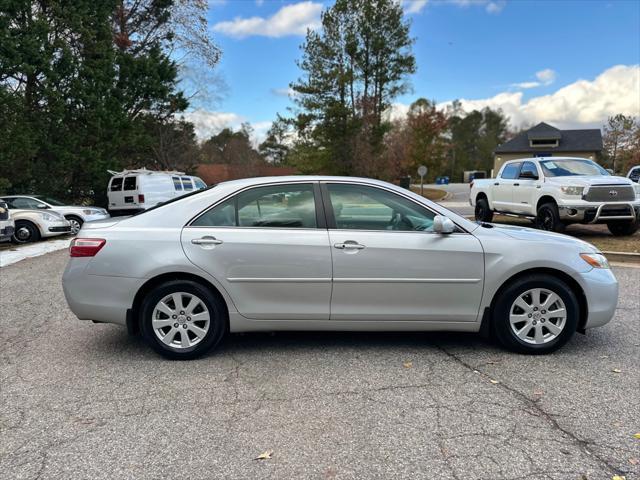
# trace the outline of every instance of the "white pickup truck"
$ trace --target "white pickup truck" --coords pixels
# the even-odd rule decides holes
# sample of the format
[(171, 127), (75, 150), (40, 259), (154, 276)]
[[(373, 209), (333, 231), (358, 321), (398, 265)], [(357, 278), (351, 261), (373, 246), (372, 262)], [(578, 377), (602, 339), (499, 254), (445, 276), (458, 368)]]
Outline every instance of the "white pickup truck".
[(534, 220), (538, 228), (550, 231), (561, 232), (569, 223), (605, 223), (613, 235), (631, 235), (638, 230), (640, 223), (640, 186), (627, 178), (614, 176), (596, 163), (587, 159), (563, 157), (519, 159), (506, 162), (499, 171), (497, 178), (472, 181), (469, 202), (474, 207), (476, 220), (490, 223), (495, 213), (525, 217)]

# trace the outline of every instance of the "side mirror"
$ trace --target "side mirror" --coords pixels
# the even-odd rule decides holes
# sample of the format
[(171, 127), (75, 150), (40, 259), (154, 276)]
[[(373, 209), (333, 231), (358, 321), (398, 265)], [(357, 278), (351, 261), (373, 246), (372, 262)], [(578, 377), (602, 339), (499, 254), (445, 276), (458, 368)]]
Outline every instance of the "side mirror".
[(45, 204), (41, 204), (39, 203), (36, 208), (39, 209), (47, 209), (51, 208), (49, 206)]
[(433, 223), (433, 231), (436, 233), (445, 234), (449, 234), (455, 232), (455, 225), (453, 221), (447, 217), (442, 215), (435, 215)]
[(521, 179), (526, 179), (537, 180), (539, 179), (538, 175), (534, 174), (535, 173), (528, 171), (524, 171), (526, 172), (522, 172), (519, 177)]
[(606, 170), (609, 174), (614, 175), (614, 170), (610, 168), (607, 168)]

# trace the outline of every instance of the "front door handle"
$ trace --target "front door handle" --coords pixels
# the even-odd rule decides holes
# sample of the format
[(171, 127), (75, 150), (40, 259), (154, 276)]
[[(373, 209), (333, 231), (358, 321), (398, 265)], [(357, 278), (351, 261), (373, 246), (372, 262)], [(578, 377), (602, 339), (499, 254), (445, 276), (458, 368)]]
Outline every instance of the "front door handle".
[(517, 183), (514, 183), (513, 186), (518, 186), (521, 184)]
[(495, 186), (499, 186), (499, 182), (495, 182), (494, 185)]
[(343, 243), (336, 243), (334, 244), (334, 248), (338, 249), (359, 250), (363, 249), (366, 247), (365, 246), (354, 241), (346, 241)]
[(211, 236), (204, 236), (204, 237), (190, 240), (192, 241), (190, 242), (195, 245), (218, 245), (223, 243), (223, 241)]

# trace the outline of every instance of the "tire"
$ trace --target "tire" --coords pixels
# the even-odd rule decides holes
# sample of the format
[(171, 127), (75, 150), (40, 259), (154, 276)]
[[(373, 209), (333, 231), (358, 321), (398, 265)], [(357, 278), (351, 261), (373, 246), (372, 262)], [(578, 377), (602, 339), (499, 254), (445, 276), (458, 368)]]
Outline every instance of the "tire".
[(71, 232), (70, 232), (73, 236), (77, 235), (82, 226), (84, 222), (81, 218), (73, 215), (71, 215), (64, 218), (70, 222), (71, 226)]
[(627, 236), (632, 235), (637, 232), (640, 226), (640, 221), (634, 220), (635, 221), (619, 222), (610, 222), (606, 224), (611, 234), (615, 236)]
[(17, 220), (15, 223), (15, 230), (14, 234), (11, 238), (12, 242), (17, 244), (21, 244), (38, 241), (41, 237), (40, 232), (37, 226), (30, 221), (22, 220)]
[[(557, 350), (569, 341), (575, 333), (579, 318), (579, 304), (575, 294), (565, 282), (551, 275), (543, 274), (535, 274), (522, 277), (513, 282), (499, 294), (494, 306), (492, 320), (492, 328), (495, 338), (506, 348), (515, 352), (527, 354), (545, 354)], [(539, 302), (534, 301), (537, 290)], [(553, 312), (559, 312), (553, 317)], [(528, 307), (523, 309), (520, 305)]]
[(543, 230), (561, 233), (565, 230), (566, 226), (561, 220), (559, 214), (557, 204), (549, 202), (551, 203), (546, 203), (540, 206), (537, 211), (536, 221), (535, 223), (537, 228)]
[(476, 200), (475, 213), (475, 217), (476, 221), (489, 222), (493, 221), (493, 213), (486, 198), (482, 197)]
[[(166, 358), (174, 360), (190, 360), (201, 356), (219, 343), (227, 332), (228, 316), (225, 304), (209, 290), (197, 282), (185, 280), (175, 280), (161, 284), (144, 297), (141, 307), (141, 331), (147, 343), (158, 353)], [(175, 298), (182, 303), (182, 308), (176, 304)], [(192, 298), (196, 302), (191, 306)], [(203, 319), (208, 316), (208, 322)]]

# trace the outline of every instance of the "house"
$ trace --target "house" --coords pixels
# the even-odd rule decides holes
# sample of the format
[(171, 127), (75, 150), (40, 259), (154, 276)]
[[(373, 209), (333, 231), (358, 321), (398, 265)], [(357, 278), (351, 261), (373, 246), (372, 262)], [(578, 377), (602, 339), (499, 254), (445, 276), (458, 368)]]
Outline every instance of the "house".
[(520, 134), (496, 148), (494, 152), (494, 173), (496, 174), (505, 161), (529, 157), (548, 157), (555, 156), (578, 157), (596, 160), (601, 154), (603, 147), (601, 131), (596, 129), (561, 130), (546, 123), (542, 122), (527, 131)]

